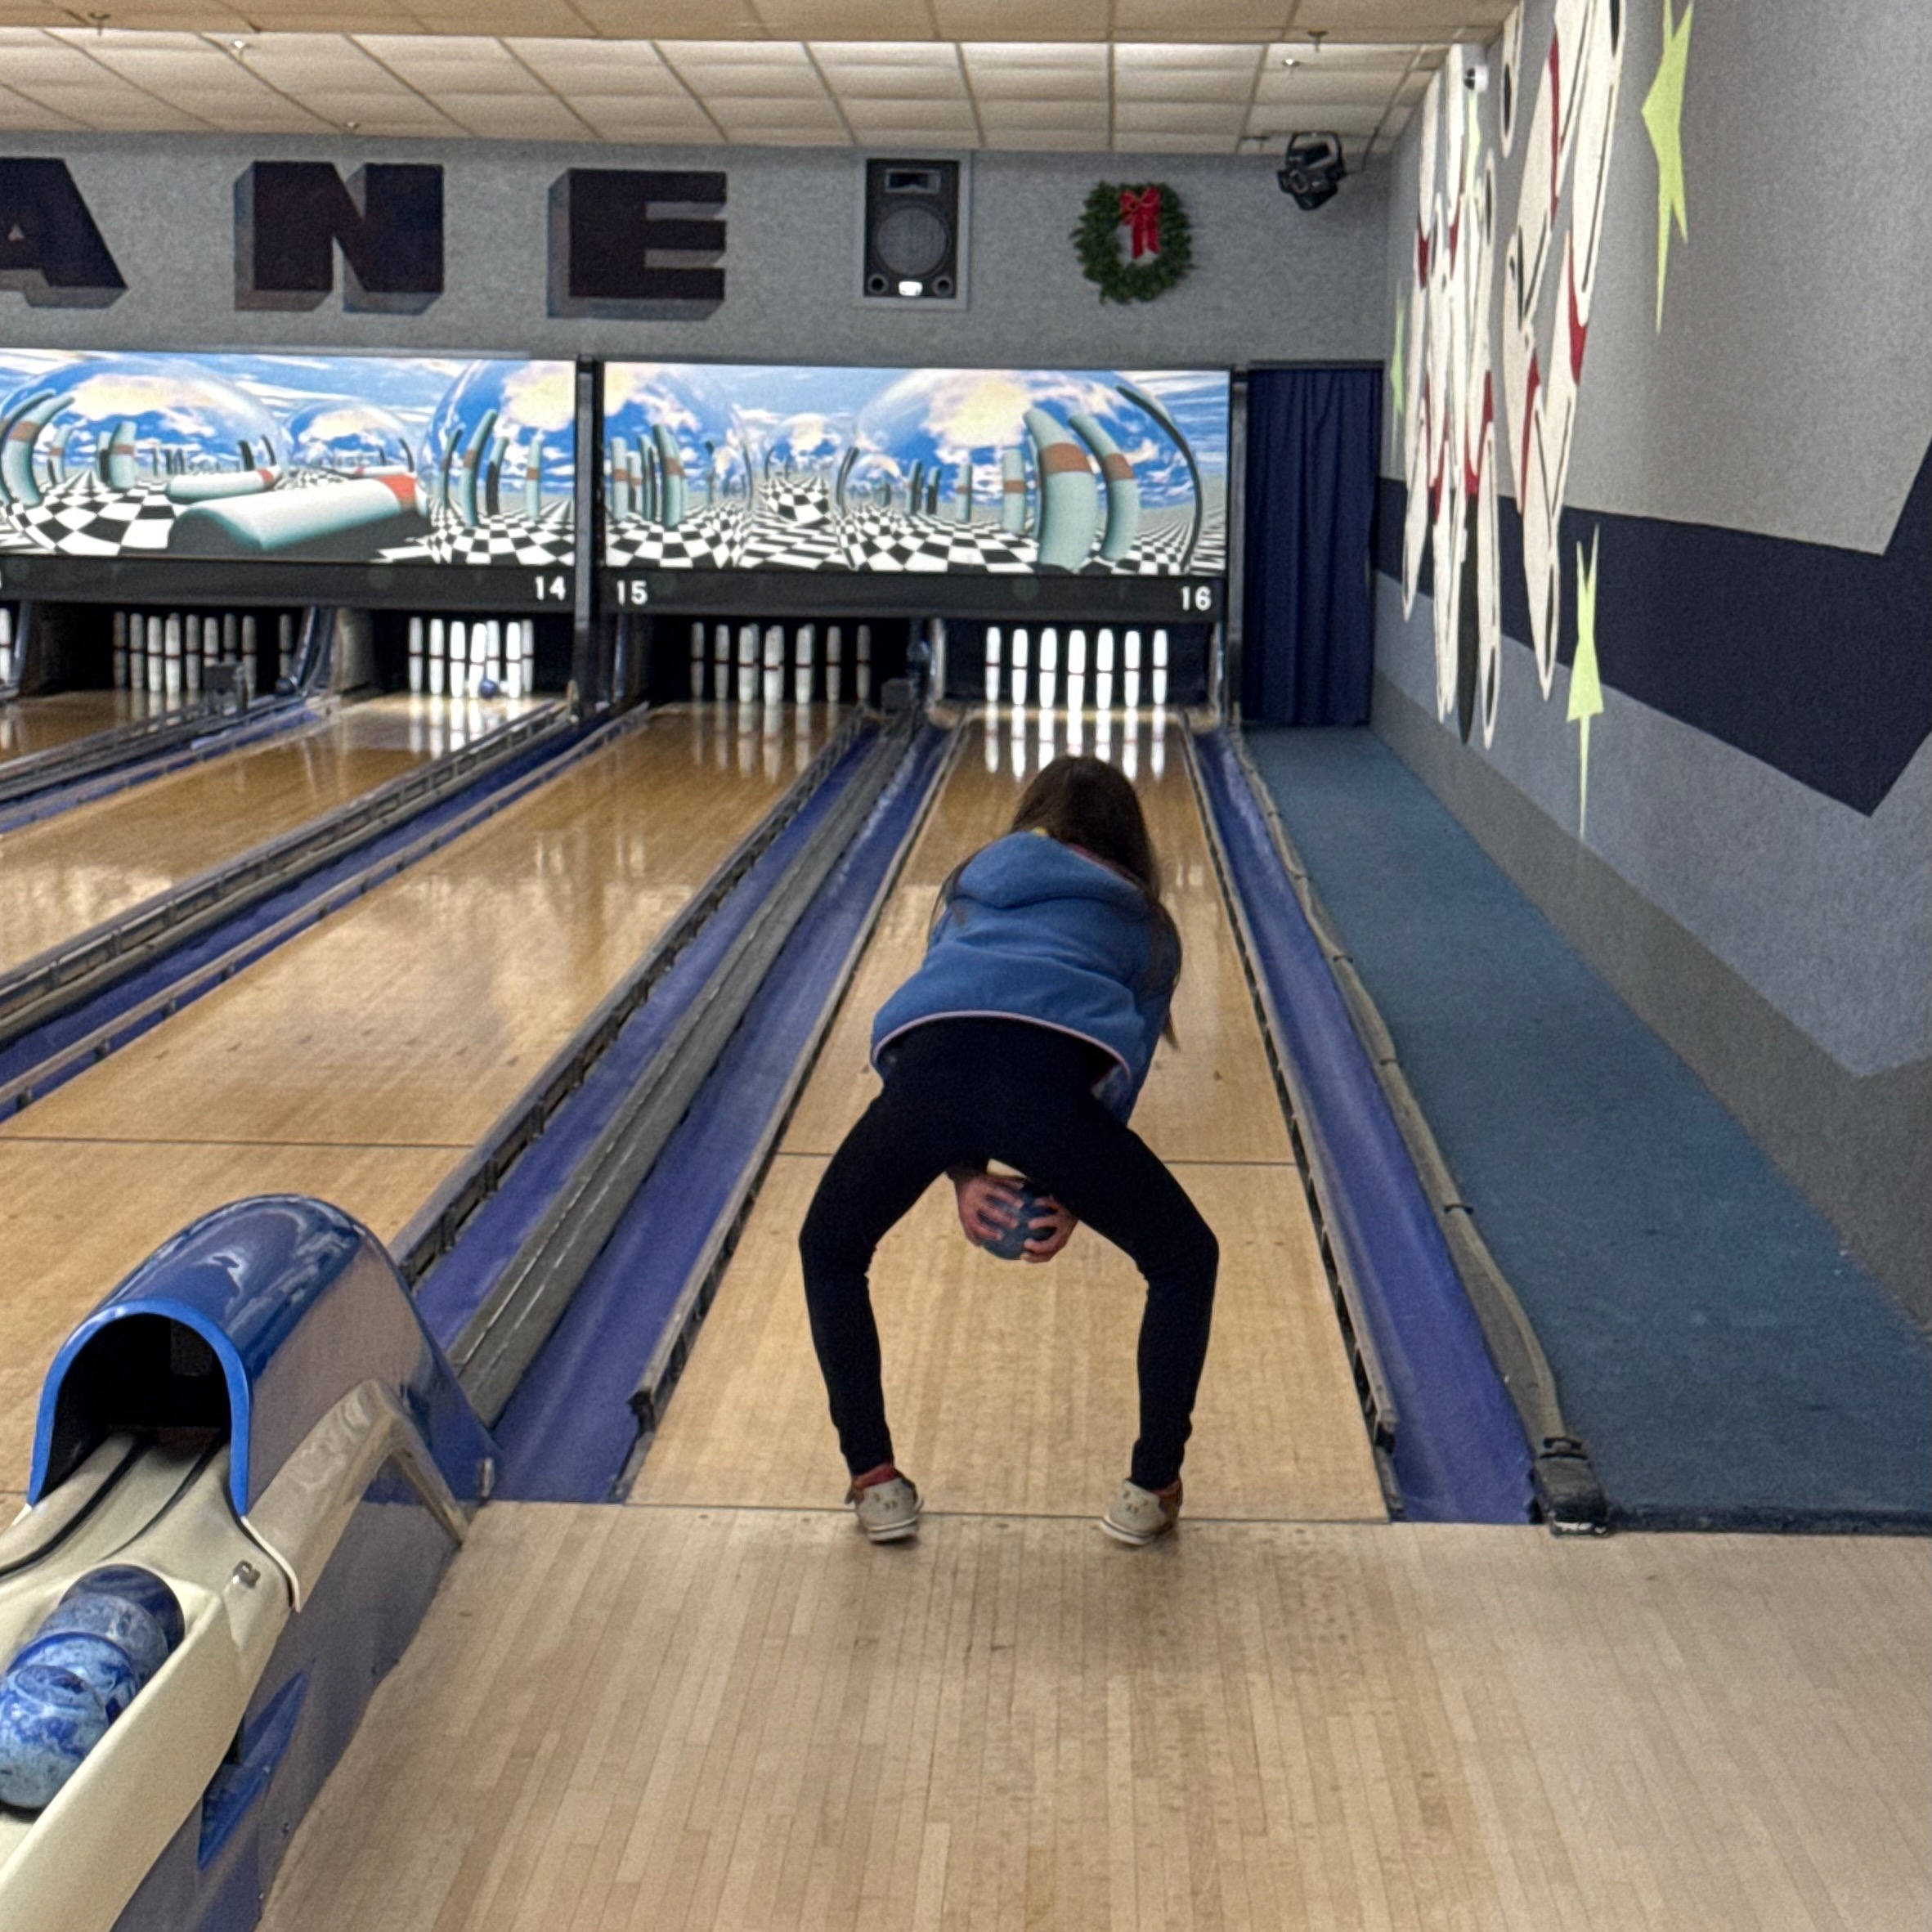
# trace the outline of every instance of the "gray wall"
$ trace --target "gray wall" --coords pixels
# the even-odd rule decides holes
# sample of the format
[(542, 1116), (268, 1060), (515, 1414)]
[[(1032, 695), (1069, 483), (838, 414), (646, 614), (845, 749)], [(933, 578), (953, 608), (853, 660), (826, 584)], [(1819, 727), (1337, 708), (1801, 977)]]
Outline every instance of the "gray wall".
[[(860, 158), (852, 154), (789, 149), (587, 149), (525, 144), (311, 141), (271, 137), (168, 139), (0, 135), (0, 154), (55, 156), (67, 162), (130, 288), (106, 310), (29, 308), (18, 294), (0, 294), (0, 329), (18, 347), (123, 348), (377, 348), (946, 365), (1213, 366), (1257, 360), (1354, 359), (1380, 355), (1385, 175), (1360, 177), (1317, 219), (1299, 213), (1273, 184), (1274, 159), (983, 155), (974, 158), (969, 307), (962, 312), (862, 306), (856, 297)], [(233, 183), (254, 159), (332, 160), (346, 176), (365, 160), (437, 161), (446, 168), (446, 294), (419, 316), (344, 314), (338, 297), (305, 314), (240, 312), (233, 307)], [(547, 195), (552, 182), (572, 166), (723, 168), (728, 175), (727, 300), (706, 320), (646, 324), (552, 319), (546, 312)], [(1186, 281), (1152, 304), (1104, 306), (1079, 271), (1069, 238), (1087, 191), (1100, 178), (1165, 180), (1180, 194), (1192, 223), (1195, 267)]]
[[(1591, 728), (1587, 842), (1578, 841), (1579, 747), (1562, 664), (1545, 700), (1526, 644), (1504, 639), (1497, 726), (1490, 747), (1438, 720), (1428, 598), (1405, 618), (1400, 585), (1378, 576), (1377, 728), (1641, 1014), (1675, 1047), (1879, 1272), (1925, 1317), (1932, 1305), (1932, 746), (1925, 746), (1867, 817), (1616, 689), (1617, 613), (1596, 612), (1605, 710)], [(1572, 510), (1612, 512), (1882, 553), (1932, 438), (1932, 358), (1924, 354), (1924, 318), (1932, 303), (1932, 182), (1916, 123), (1932, 92), (1932, 11), (1916, 0), (1875, 0), (1849, 15), (1707, 1), (1695, 11), (1683, 122), (1689, 240), (1672, 236), (1662, 325), (1656, 324), (1658, 170), (1640, 111), (1659, 61), (1661, 4), (1626, 9), (1629, 21), (1567, 501)], [(1526, 8), (1522, 103), (1513, 155), (1499, 164), (1497, 295), (1489, 314), (1500, 371), (1501, 251), (1514, 225), (1535, 79), (1551, 32), (1549, 0)], [(1406, 300), (1414, 256), (1415, 131), (1395, 159), (1385, 312)], [(1817, 676), (1859, 639), (1819, 636)], [(1383, 471), (1401, 475), (1401, 441), (1392, 423)], [(1514, 489), (1507, 437), (1498, 438), (1502, 488)], [(1927, 655), (1932, 658), (1932, 585), (1925, 587)], [(1481, 110), (1493, 138), (1497, 89)]]

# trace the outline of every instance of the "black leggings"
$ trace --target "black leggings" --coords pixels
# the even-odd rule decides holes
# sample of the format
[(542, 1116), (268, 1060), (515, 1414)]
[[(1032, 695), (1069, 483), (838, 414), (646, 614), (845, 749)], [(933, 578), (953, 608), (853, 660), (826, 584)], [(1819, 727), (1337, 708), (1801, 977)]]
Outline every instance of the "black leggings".
[(799, 1237), (811, 1329), (842, 1452), (854, 1476), (893, 1459), (882, 1393), (879, 1340), (867, 1275), (876, 1244), (941, 1172), (994, 1159), (1011, 1166), (1134, 1259), (1148, 1283), (1137, 1352), (1141, 1425), (1129, 1473), (1143, 1487), (1163, 1489), (1178, 1476), (1209, 1334), (1218, 1250), (1214, 1235), (1164, 1163), (1093, 1097), (1096, 1051), (1079, 1040), (1024, 1020), (977, 1018), (934, 1020), (912, 1030), (891, 1048), (884, 1088), (830, 1161)]

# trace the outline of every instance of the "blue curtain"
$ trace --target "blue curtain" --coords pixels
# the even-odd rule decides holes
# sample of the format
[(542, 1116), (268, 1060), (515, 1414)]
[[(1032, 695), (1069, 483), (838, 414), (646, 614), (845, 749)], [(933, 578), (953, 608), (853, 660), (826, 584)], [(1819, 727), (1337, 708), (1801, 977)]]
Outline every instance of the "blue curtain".
[(1241, 704), (1250, 721), (1310, 725), (1362, 724), (1369, 719), (1373, 666), (1372, 541), (1378, 466), (1382, 374), (1375, 369), (1297, 370), (1254, 371), (1248, 381)]

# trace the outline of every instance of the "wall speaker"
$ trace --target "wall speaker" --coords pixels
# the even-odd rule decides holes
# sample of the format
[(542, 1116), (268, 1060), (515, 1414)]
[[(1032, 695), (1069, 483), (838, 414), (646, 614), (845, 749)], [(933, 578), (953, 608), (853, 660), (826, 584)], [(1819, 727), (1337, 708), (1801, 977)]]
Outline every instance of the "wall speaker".
[(866, 161), (861, 254), (860, 297), (863, 302), (918, 303), (963, 306), (966, 298), (969, 188), (966, 166), (960, 159), (869, 159)]

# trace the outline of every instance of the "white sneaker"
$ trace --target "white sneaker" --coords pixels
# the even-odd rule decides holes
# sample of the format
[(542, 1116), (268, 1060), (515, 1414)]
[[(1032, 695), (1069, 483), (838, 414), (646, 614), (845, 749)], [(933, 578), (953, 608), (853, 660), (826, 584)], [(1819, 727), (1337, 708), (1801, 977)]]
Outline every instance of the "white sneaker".
[(1179, 1479), (1161, 1491), (1152, 1491), (1125, 1479), (1100, 1520), (1100, 1526), (1110, 1536), (1129, 1545), (1143, 1546), (1174, 1529), (1179, 1518), (1183, 1487)]
[(901, 1474), (861, 1489), (849, 1489), (845, 1502), (854, 1510), (858, 1528), (875, 1544), (907, 1539), (917, 1532), (921, 1514), (921, 1499), (915, 1486)]

